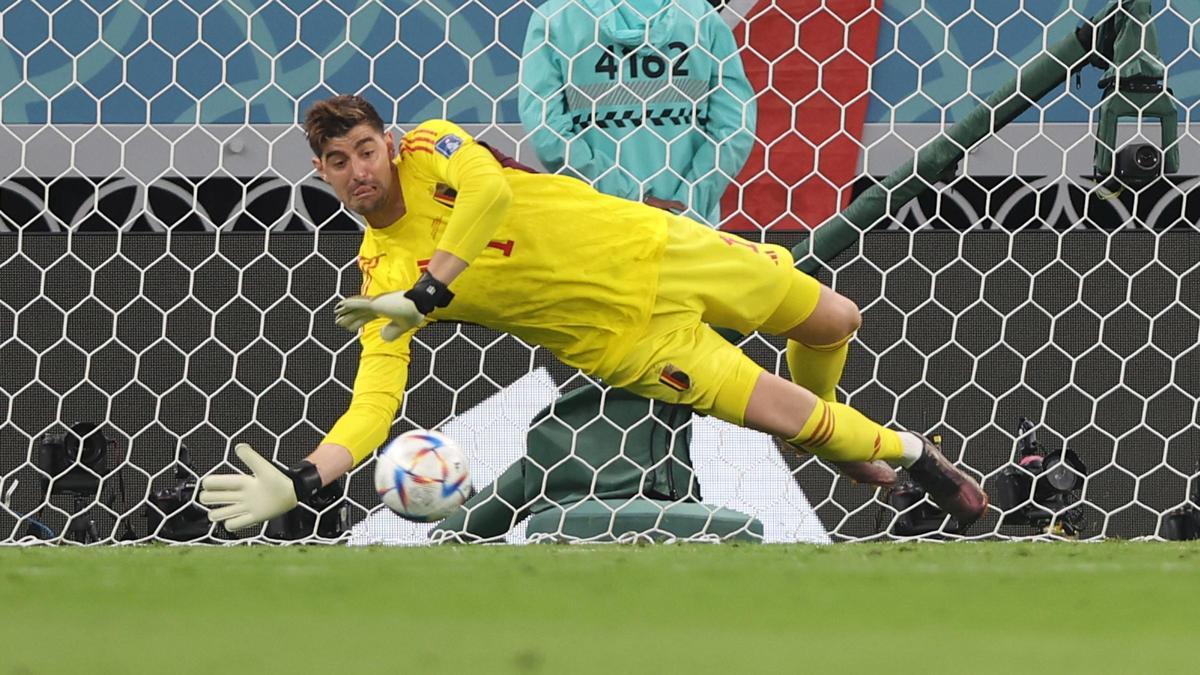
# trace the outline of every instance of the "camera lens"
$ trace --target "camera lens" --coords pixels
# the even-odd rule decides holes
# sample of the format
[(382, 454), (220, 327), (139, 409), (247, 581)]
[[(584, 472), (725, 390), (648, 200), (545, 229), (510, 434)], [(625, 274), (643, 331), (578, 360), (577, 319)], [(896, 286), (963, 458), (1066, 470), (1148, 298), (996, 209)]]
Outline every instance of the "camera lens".
[(1141, 169), (1148, 171), (1153, 171), (1157, 169), (1161, 162), (1161, 154), (1157, 147), (1148, 144), (1144, 144), (1137, 147), (1134, 157), (1136, 165)]
[(1047, 473), (1046, 479), (1056, 490), (1063, 491), (1072, 490), (1082, 485), (1082, 481), (1078, 475), (1065, 465), (1060, 463)]

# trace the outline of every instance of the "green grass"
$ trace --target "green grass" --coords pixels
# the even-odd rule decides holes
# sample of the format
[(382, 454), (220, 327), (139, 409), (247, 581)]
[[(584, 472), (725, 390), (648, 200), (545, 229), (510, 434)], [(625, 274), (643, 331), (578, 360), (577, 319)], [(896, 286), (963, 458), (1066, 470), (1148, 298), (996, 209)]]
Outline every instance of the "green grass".
[(115, 548), (0, 549), (0, 675), (24, 673), (395, 673), (821, 673), (1197, 673), (1196, 632), (1200, 615), (1200, 542), (1188, 544), (1118, 543), (1092, 544), (871, 544), (827, 546), (574, 546), (394, 548)]

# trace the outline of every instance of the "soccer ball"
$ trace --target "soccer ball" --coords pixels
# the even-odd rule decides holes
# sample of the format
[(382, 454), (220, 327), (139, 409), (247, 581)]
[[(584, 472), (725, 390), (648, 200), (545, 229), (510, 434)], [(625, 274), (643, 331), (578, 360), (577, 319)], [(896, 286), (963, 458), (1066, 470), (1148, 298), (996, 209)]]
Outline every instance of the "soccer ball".
[(378, 458), (375, 470), (375, 486), (384, 504), (403, 518), (417, 522), (435, 522), (444, 519), (468, 498), (471, 486), (467, 461), (461, 449), (452, 439), (436, 431), (413, 430), (402, 434), (387, 445)]

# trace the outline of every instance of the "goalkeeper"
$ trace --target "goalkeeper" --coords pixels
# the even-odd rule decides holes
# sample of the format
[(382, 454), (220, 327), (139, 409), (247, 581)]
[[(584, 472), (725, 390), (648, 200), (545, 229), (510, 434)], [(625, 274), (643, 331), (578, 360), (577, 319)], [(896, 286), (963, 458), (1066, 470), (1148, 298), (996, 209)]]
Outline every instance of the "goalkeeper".
[[(837, 463), (885, 462), (904, 467), (963, 531), (986, 511), (987, 496), (974, 480), (948, 462), (935, 445), (916, 433), (887, 430), (832, 396), (861, 316), (853, 303), (794, 268), (789, 250), (751, 242), (646, 205), (601, 194), (577, 179), (504, 167), (491, 151), (450, 122), (432, 119), (403, 136), (398, 150), (374, 108), (359, 96), (338, 96), (314, 104), (306, 114), (305, 129), (317, 170), (347, 208), (363, 216), (367, 225), (357, 261), (363, 276), (361, 294), (339, 302), (335, 321), (346, 330), (361, 331), (362, 354), (349, 407), (310, 456), (285, 472), (241, 443), (235, 450), (254, 475), (210, 475), (203, 479), (199, 502), (213, 507), (208, 517), (232, 530), (250, 527), (285, 513), (360, 462), (385, 441), (406, 386), (412, 335), (429, 320), (450, 320), (479, 324), (545, 347), (565, 363), (640, 395), (676, 404), (785, 439), (789, 444)], [(764, 370), (710, 326), (787, 337), (791, 382)]]

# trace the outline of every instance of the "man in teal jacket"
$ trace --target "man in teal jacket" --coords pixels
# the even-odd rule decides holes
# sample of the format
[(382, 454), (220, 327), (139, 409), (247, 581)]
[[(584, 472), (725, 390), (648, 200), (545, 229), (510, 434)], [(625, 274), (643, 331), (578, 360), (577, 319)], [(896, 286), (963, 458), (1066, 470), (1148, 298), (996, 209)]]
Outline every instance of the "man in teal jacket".
[(757, 109), (731, 31), (706, 0), (548, 0), (534, 11), (528, 27), (521, 70), (520, 115), (524, 127), (531, 132), (539, 159), (550, 170), (571, 173), (593, 184), (598, 191), (682, 212), (715, 228), (721, 222), (720, 197), (744, 164), (753, 142)]

